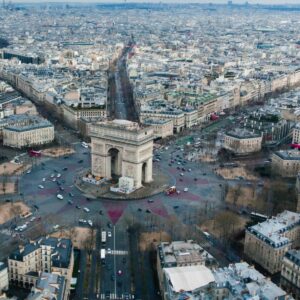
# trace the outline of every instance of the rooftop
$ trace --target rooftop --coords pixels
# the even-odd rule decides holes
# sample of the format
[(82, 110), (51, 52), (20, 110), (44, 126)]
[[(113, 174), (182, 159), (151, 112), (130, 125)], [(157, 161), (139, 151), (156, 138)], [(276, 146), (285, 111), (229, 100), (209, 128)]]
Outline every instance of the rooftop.
[(261, 135), (257, 133), (252, 132), (243, 128), (236, 128), (234, 129), (225, 133), (227, 134), (225, 135), (230, 136), (239, 139), (243, 139), (256, 138), (261, 137)]
[(285, 210), (285, 211), (270, 219), (266, 220), (266, 221), (250, 227), (249, 226), (248, 231), (255, 235), (266, 243), (270, 244), (273, 248), (278, 248), (292, 242), (290, 239), (284, 236), (284, 232), (288, 231), (300, 224), (300, 214), (293, 212)]
[(273, 153), (282, 159), (287, 160), (300, 160), (300, 153), (297, 149), (295, 150), (280, 150)]

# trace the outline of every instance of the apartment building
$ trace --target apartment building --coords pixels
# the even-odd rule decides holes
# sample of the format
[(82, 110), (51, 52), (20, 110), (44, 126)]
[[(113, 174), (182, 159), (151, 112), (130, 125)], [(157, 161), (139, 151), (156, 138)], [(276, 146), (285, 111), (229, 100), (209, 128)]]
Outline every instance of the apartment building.
[(7, 290), (9, 286), (8, 275), (8, 269), (6, 265), (2, 262), (0, 262), (0, 294), (1, 296), (2, 292)]
[(249, 227), (246, 231), (244, 250), (245, 255), (258, 264), (271, 274), (278, 273), (281, 269), (282, 259), (286, 252), (295, 247), (299, 246), (300, 242), (300, 214), (289, 211), (284, 211), (276, 216), (256, 225)]
[(19, 148), (35, 146), (42, 145), (50, 143), (54, 140), (54, 126), (47, 120), (37, 116), (21, 115), (17, 115), (13, 117), (14, 122), (12, 122), (3, 129), (3, 144), (10, 147), (15, 148)]
[(173, 135), (173, 124), (172, 120), (160, 120), (146, 119), (142, 122), (146, 125), (152, 126), (155, 138), (165, 138)]
[(272, 172), (283, 177), (296, 177), (298, 173), (300, 170), (300, 152), (297, 150), (281, 150), (273, 153), (272, 158)]
[(67, 300), (68, 298), (68, 293), (66, 289), (66, 281), (64, 276), (56, 275), (58, 274), (42, 272), (39, 277), (37, 281), (36, 286), (32, 288), (31, 292), (26, 299), (27, 300), (43, 300), (48, 299), (63, 300)]
[(300, 125), (299, 123), (293, 128), (292, 135), (292, 144), (300, 144)]
[(226, 132), (224, 136), (224, 143), (223, 145), (225, 149), (229, 150), (238, 155), (245, 155), (253, 153), (258, 152), (261, 150), (262, 144), (262, 136), (259, 134), (251, 132), (249, 130), (237, 128), (236, 129)]
[[(186, 270), (186, 272), (195, 272), (194, 275), (201, 271), (206, 270), (205, 266), (212, 267), (216, 265), (216, 262), (214, 258), (198, 244), (191, 240), (183, 241), (163, 242), (159, 244), (157, 254), (157, 269), (159, 281), (160, 288), (163, 296), (166, 287), (168, 283), (168, 279), (171, 276), (179, 276), (175, 273), (181, 274), (180, 273), (184, 274)], [(189, 267), (195, 267), (197, 268), (193, 268), (189, 269)], [(174, 270), (168, 271), (169, 268)], [(188, 269), (180, 269), (183, 267)], [(170, 299), (165, 297), (164, 299)], [(197, 267), (201, 266), (200, 268)]]
[(40, 272), (54, 273), (65, 278), (65, 282), (66, 290), (69, 291), (73, 268), (74, 259), (73, 254), (73, 247), (70, 239), (61, 239), (50, 237), (45, 237), (33, 242), (28, 243), (23, 247), (19, 247), (18, 249), (11, 253), (8, 259), (8, 270), (9, 280), (12, 284), (27, 288), (36, 287), (40, 276)]
[(290, 294), (296, 299), (300, 299), (300, 251), (292, 249), (287, 252), (284, 256), (282, 262), (280, 284), (283, 289)]

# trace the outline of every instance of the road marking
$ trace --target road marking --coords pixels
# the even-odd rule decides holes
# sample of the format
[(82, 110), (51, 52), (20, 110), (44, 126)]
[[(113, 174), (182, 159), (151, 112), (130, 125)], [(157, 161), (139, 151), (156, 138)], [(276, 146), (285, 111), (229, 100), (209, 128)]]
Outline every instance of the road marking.
[[(117, 296), (119, 295), (117, 295), (113, 293), (112, 292), (109, 296), (109, 299), (114, 300), (118, 300), (125, 299), (125, 295), (124, 294), (120, 295), (120, 297)], [(100, 294), (100, 299), (106, 299), (105, 294), (101, 293), (103, 294)], [(130, 294), (128, 296), (129, 299), (134, 299), (134, 296)]]
[(128, 251), (124, 250), (112, 250), (111, 254), (114, 255), (128, 255)]

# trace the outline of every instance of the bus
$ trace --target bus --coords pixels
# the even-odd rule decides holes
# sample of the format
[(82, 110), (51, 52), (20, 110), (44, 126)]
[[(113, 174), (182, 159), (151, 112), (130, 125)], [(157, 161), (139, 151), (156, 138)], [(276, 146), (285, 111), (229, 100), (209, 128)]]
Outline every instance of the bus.
[(268, 218), (267, 216), (259, 213), (253, 212), (251, 212), (250, 215), (251, 219), (258, 222), (263, 222), (267, 220)]
[(29, 156), (32, 157), (41, 157), (42, 154), (41, 151), (39, 151), (31, 149), (31, 150), (28, 151)]
[(105, 254), (106, 250), (105, 249), (101, 249), (100, 252), (100, 256), (101, 260), (104, 260), (105, 258)]
[(106, 242), (107, 237), (106, 236), (106, 231), (102, 231), (101, 234), (101, 240), (102, 244), (105, 244)]

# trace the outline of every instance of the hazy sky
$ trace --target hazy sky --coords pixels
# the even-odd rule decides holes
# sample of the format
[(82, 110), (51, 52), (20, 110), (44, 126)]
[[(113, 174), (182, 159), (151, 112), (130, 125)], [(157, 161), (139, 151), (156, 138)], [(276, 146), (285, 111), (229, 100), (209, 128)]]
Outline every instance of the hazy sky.
[[(44, 2), (77, 2), (86, 3), (90, 2), (97, 3), (121, 3), (125, 1), (123, 0), (109, 0), (111, 1), (103, 0), (53, 0), (51, 1), (47, 0), (12, 0), (12, 2), (17, 3), (24, 3), (28, 2), (32, 3), (35, 2), (39, 3)], [(170, 3), (174, 2), (179, 3), (209, 3), (207, 2), (216, 3), (227, 3), (227, 0), (127, 0), (127, 2), (147, 2), (156, 3), (160, 2), (165, 3)], [(249, 3), (255, 4), (259, 3), (260, 4), (300, 4), (300, 0), (248, 0)], [(243, 3), (246, 1), (244, 0), (233, 0), (234, 3)]]

